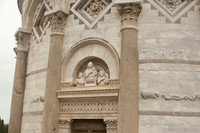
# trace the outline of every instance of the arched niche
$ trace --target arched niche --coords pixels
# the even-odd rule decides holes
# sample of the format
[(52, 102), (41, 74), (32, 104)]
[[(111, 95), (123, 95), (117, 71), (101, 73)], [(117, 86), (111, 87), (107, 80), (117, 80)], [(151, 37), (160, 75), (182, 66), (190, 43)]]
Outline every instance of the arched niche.
[(91, 39), (86, 39), (74, 45), (69, 51), (64, 58), (62, 66), (62, 71), (61, 82), (73, 82), (77, 74), (81, 67), (85, 67), (83, 65), (87, 64), (90, 61), (97, 62), (99, 61), (106, 64), (107, 65), (102, 65), (108, 67), (108, 72), (110, 80), (111, 79), (119, 79), (119, 58), (117, 53), (113, 47), (107, 42), (103, 40), (95, 38), (89, 38)]

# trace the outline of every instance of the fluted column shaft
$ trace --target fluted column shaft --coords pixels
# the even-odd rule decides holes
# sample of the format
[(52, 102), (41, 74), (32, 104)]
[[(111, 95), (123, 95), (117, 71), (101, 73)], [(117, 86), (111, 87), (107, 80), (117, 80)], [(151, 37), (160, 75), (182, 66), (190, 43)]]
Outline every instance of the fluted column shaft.
[(119, 4), (118, 6), (118, 10), (121, 16), (121, 21), (122, 25), (121, 32), (121, 50), (120, 71), (120, 81), (119, 102), (118, 123), (118, 133), (138, 133), (138, 128), (139, 118), (138, 114), (139, 110), (138, 94), (139, 84), (139, 73), (138, 52), (138, 25), (137, 21), (141, 8), (139, 4), (129, 3), (131, 4), (128, 3), (124, 4)]
[(60, 10), (56, 10), (58, 11), (51, 12), (46, 14), (46, 16), (51, 23), (51, 27), (52, 31), (50, 37), (50, 48), (48, 62), (48, 67), (46, 83), (45, 96), (44, 112), (43, 117), (43, 126), (42, 133), (58, 133), (58, 122), (59, 106), (59, 102), (57, 97), (57, 93), (56, 93), (59, 88), (60, 84), (61, 74), (62, 54), (63, 47), (64, 31), (64, 27), (67, 15), (66, 13)]
[(17, 48), (14, 49), (15, 52), (17, 56), (16, 59), (15, 73), (14, 80), (13, 90), (11, 106), (10, 118), (9, 127), (9, 133), (21, 133), (21, 127), (23, 111), (23, 105), (25, 86), (26, 78), (27, 60), (28, 53), (29, 47), (30, 37), (31, 33), (27, 31), (23, 31), (23, 29), (19, 29), (15, 36), (16, 36), (17, 44)]

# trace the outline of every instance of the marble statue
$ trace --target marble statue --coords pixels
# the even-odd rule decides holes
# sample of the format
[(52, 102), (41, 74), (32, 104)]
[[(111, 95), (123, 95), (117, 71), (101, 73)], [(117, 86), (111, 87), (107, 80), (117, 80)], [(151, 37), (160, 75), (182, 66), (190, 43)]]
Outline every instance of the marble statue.
[(88, 79), (97, 79), (97, 72), (96, 68), (95, 68), (93, 63), (91, 62), (89, 62), (87, 66), (87, 69), (85, 71), (85, 78)]
[(85, 81), (84, 77), (82, 72), (79, 72), (78, 77), (76, 79), (75, 84), (76, 86), (80, 86), (84, 85)]
[(104, 85), (108, 83), (108, 74), (104, 71), (100, 71), (99, 74), (99, 78), (98, 76), (97, 83), (100, 85)]

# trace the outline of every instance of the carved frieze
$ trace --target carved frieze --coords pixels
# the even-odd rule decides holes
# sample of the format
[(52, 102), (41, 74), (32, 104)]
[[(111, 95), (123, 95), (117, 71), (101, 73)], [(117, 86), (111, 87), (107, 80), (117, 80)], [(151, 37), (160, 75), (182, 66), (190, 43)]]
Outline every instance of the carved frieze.
[(92, 99), (94, 100), (83, 101), (79, 101), (75, 102), (77, 101), (67, 102), (61, 102), (60, 105), (60, 113), (93, 113), (97, 112), (96, 113), (100, 112), (102, 113), (117, 112), (117, 104), (118, 106), (117, 100), (98, 100)]
[(141, 97), (146, 100), (151, 99), (153, 99), (158, 100), (159, 98), (162, 99), (167, 100), (182, 101), (184, 100), (189, 101), (200, 101), (200, 94), (194, 94), (194, 96), (192, 96), (182, 95), (182, 96), (174, 94), (162, 94), (156, 91), (142, 91), (141, 93)]

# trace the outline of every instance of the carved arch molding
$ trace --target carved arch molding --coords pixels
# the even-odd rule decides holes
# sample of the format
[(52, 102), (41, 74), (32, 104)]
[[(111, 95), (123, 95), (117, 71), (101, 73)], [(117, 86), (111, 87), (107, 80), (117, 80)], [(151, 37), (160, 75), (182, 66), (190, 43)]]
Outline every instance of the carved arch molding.
[(80, 71), (83, 71), (86, 66), (88, 63), (89, 62), (93, 62), (95, 66), (101, 70), (104, 70), (108, 75), (110, 79), (119, 79), (119, 57), (117, 53), (113, 47), (112, 46), (112, 45), (105, 41), (101, 39), (93, 38), (89, 39), (88, 39), (81, 41), (72, 47), (68, 52), (64, 58), (62, 66), (62, 69), (61, 82), (73, 82)]

